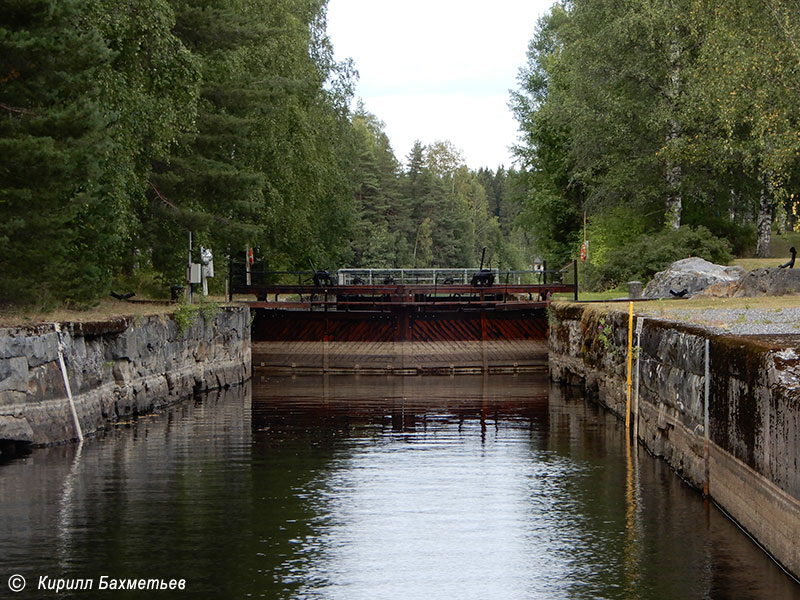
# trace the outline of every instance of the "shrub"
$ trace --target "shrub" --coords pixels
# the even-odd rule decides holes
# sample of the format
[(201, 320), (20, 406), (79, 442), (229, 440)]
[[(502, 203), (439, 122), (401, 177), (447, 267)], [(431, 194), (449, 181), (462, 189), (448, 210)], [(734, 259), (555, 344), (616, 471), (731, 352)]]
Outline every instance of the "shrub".
[(584, 280), (587, 289), (609, 289), (631, 280), (647, 281), (657, 272), (663, 270), (677, 260), (689, 257), (700, 257), (717, 264), (727, 264), (733, 259), (728, 242), (715, 236), (704, 226), (684, 226), (677, 230), (664, 230), (657, 233), (643, 235), (629, 243), (609, 250), (604, 263), (600, 265), (593, 265), (585, 269)]
[(185, 303), (180, 303), (175, 309), (173, 315), (177, 328), (177, 336), (178, 338), (182, 337), (184, 332), (194, 324), (198, 312), (198, 308), (196, 305)]

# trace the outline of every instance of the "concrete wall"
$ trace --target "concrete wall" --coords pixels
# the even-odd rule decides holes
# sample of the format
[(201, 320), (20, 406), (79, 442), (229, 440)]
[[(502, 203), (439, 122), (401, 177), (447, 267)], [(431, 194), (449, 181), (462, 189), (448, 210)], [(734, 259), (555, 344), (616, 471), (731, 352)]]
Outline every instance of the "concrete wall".
[[(796, 576), (800, 576), (800, 470), (797, 457), (800, 450), (800, 358), (794, 349), (800, 346), (800, 336), (766, 337), (716, 335), (699, 327), (645, 319), (640, 350), (639, 410), (638, 415), (639, 439), (651, 452), (665, 459), (687, 481), (701, 490), (708, 486), (709, 495), (784, 566)], [(626, 378), (628, 315), (620, 311), (599, 310), (589, 305), (553, 304), (549, 338), (551, 379), (564, 383), (584, 386), (585, 391), (623, 419), (626, 411)], [(710, 350), (708, 459), (705, 450), (705, 343), (708, 339)]]
[[(172, 315), (117, 318), (100, 322), (61, 323), (65, 362), (78, 417), (84, 434), (93, 432), (109, 423), (164, 406), (198, 392), (237, 384), (250, 377), (250, 320), (248, 308), (223, 308), (206, 323), (200, 315), (182, 333)], [(52, 324), (28, 327), (0, 329), (0, 443), (20, 442), (49, 445), (77, 438), (58, 358), (58, 337)]]

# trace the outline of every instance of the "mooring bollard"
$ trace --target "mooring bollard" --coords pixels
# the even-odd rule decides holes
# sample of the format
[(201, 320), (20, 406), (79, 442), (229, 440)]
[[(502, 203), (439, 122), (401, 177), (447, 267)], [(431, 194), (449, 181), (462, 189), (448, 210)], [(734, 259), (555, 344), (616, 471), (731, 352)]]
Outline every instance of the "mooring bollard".
[(631, 299), (642, 298), (642, 283), (638, 281), (631, 281), (627, 283), (628, 289), (628, 297)]

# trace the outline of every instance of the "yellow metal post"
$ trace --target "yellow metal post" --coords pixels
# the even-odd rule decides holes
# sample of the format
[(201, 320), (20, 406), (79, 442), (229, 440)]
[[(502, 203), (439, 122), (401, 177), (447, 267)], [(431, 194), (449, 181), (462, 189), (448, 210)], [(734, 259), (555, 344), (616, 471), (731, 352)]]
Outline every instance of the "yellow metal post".
[(627, 369), (627, 384), (626, 407), (625, 421), (626, 425), (626, 430), (630, 429), (631, 392), (632, 386), (632, 353), (633, 331), (633, 302), (629, 302), (628, 338)]

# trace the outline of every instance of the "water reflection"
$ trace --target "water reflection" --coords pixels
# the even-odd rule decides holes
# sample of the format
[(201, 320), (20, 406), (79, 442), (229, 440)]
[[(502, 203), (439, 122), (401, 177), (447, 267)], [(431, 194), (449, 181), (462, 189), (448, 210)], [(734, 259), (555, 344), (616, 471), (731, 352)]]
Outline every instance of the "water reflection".
[[(626, 444), (623, 426), (597, 406), (548, 386), (545, 372), (513, 376), (399, 377), (311, 377), (258, 379), (250, 388), (236, 388), (115, 429), (82, 445), (42, 449), (0, 467), (0, 543), (4, 547), (0, 590), (11, 573), (21, 573), (31, 582), (38, 577), (181, 577), (187, 579), (187, 595), (208, 598), (626, 598), (800, 598), (799, 588), (718, 511), (708, 506), (661, 462)], [(97, 590), (74, 597), (108, 597)], [(15, 597), (44, 597), (29, 589)]]
[[(223, 591), (226, 579), (237, 581), (249, 577), (249, 566), (223, 552), (225, 547), (238, 547), (235, 530), (246, 531), (251, 512), (249, 459), (251, 440), (249, 389), (241, 388), (208, 395), (201, 403), (187, 402), (164, 414), (144, 417), (80, 444), (35, 450), (28, 456), (0, 466), (0, 543), (4, 549), (0, 581), (1, 596), (11, 573), (20, 573), (28, 580), (28, 588), (15, 598), (45, 598), (35, 587), (38, 578), (154, 577), (167, 579), (185, 577), (198, 589)], [(93, 593), (75, 593), (83, 597), (109, 597), (95, 589)]]
[[(790, 598), (799, 597), (797, 587), (720, 513), (707, 505), (661, 462), (626, 444), (623, 426), (597, 407), (548, 387), (540, 375), (479, 377), (369, 378), (325, 378), (271, 379), (257, 385), (254, 406), (255, 443), (273, 444), (284, 435), (307, 437), (310, 443), (327, 443), (331, 459), (310, 485), (303, 487), (304, 500), (313, 516), (290, 561), (283, 566), (297, 597), (331, 598), (416, 597), (579, 598)], [(297, 395), (287, 399), (287, 388)]]

